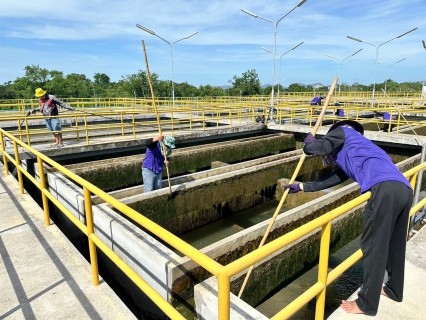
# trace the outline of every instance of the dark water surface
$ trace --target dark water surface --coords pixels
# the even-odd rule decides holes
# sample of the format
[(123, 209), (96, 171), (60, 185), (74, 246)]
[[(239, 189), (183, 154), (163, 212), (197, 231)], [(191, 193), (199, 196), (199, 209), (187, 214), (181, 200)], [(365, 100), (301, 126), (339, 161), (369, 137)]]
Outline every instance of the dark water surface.
[[(261, 313), (270, 318), (276, 314), (317, 282), (318, 274), (318, 267), (316, 266), (291, 283), (269, 299), (255, 308)], [(327, 287), (325, 309), (325, 319), (335, 310), (340, 306), (342, 300), (346, 299), (354, 293), (360, 286), (362, 282), (363, 272), (361, 260), (346, 271), (346, 272)], [(332, 255), (329, 260), (329, 268), (332, 269), (342, 262), (360, 248), (360, 236)], [(298, 320), (315, 320), (315, 300), (312, 300), (289, 319)]]
[[(233, 215), (187, 233), (180, 236), (180, 238), (198, 249), (201, 249), (207, 246), (252, 226), (272, 217), (278, 205), (278, 201), (272, 200), (257, 206)], [(284, 204), (280, 212), (288, 211), (290, 209)]]

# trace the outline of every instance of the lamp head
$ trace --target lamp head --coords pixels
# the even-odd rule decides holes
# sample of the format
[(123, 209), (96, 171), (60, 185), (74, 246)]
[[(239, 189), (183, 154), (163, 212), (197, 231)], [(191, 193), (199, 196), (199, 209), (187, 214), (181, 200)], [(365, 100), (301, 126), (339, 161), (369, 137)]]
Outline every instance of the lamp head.
[(362, 48), (360, 49), (352, 55), (352, 56), (358, 53), (362, 50)]
[(143, 30), (153, 35), (156, 35), (154, 31), (153, 31), (138, 24), (135, 25), (138, 27), (138, 28)]
[(399, 38), (411, 32), (416, 30), (417, 28), (417, 27), (413, 29), (397, 37), (398, 38)]
[(294, 50), (295, 49), (304, 43), (303, 41), (297, 45), (292, 49), (290, 50)]
[(243, 10), (243, 12), (248, 14), (256, 18), (258, 18), (258, 15), (255, 14), (248, 11), (244, 9), (241, 9), (242, 12)]
[(349, 36), (346, 37), (348, 38), (355, 41), (362, 42), (362, 40)]
[(195, 32), (192, 34), (184, 38), (185, 39), (187, 39), (197, 34), (198, 32), (199, 31)]

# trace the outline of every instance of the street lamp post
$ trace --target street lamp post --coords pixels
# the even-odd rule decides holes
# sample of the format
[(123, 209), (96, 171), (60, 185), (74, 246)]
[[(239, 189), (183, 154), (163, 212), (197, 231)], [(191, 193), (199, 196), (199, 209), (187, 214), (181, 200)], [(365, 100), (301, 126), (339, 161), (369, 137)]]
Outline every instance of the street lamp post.
[(140, 29), (141, 29), (159, 38), (165, 42), (170, 46), (171, 60), (172, 80), (172, 94), (173, 108), (175, 105), (175, 101), (174, 84), (174, 80), (173, 61), (173, 53), (172, 49), (174, 44), (178, 42), (189, 38), (197, 34), (199, 32), (198, 31), (193, 33), (190, 35), (175, 41), (172, 43), (164, 39), (158, 35), (153, 31), (138, 24), (136, 26)]
[(374, 104), (375, 94), (376, 74), (377, 70), (378, 54), (379, 48), (383, 45), (389, 42), (398, 38), (400, 38), (409, 33), (417, 29), (418, 28), (415, 28), (402, 34), (385, 42), (384, 42), (378, 46), (377, 46), (373, 44), (356, 38), (349, 36), (346, 37), (348, 38), (355, 41), (365, 43), (373, 46), (377, 49), (376, 50), (375, 71), (374, 76), (373, 90), (372, 97), (372, 107)]
[[(425, 76), (422, 88), (422, 99), (426, 94), (426, 74), (425, 72)], [(425, 50), (426, 50), (426, 44), (424, 40), (422, 40), (422, 43)]]
[(392, 64), (388, 65), (378, 62), (377, 63), (379, 64), (387, 67), (386, 75), (385, 84), (385, 92), (387, 92), (387, 85), (388, 71), (389, 67), (395, 64), (399, 63), (407, 58), (404, 58)]
[(294, 10), (298, 7), (302, 6), (307, 0), (302, 0), (292, 9), (275, 23), (274, 22), (270, 20), (250, 12), (244, 9), (240, 9), (244, 12), (256, 18), (259, 18), (269, 22), (273, 24), (274, 26), (274, 45), (273, 64), (273, 74), (272, 81), (271, 102), (271, 107), (273, 107), (274, 93), (275, 70), (275, 66), (276, 46), (276, 41), (277, 29), (278, 23)]
[[(344, 61), (349, 58), (355, 55), (361, 51), (362, 49), (362, 48), (360, 49), (351, 55), (342, 60), (326, 54), (324, 55), (326, 56), (333, 59), (337, 60), (341, 62), (340, 67), (340, 76), (339, 74), (340, 78), (342, 74), (342, 66)], [(342, 81), (339, 81), (339, 95), (341, 90), (341, 85)]]
[[(279, 93), (280, 87), (280, 82), (281, 76), (280, 78), (281, 70), (281, 58), (286, 54), (291, 51), (295, 49), (304, 43), (303, 41), (291, 49), (284, 53), (280, 56), (280, 66), (279, 70), (278, 85), (277, 102), (278, 103), (279, 103), (280, 91)], [(266, 48), (262, 47), (262, 49), (272, 54), (274, 54), (273, 52)]]

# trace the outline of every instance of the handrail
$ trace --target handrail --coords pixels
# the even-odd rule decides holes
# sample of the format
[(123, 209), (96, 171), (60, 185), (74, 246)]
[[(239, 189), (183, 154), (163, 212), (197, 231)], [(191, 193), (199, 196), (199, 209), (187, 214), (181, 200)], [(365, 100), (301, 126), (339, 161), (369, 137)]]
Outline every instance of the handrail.
[[(167, 105), (159, 105), (160, 114), (167, 119), (162, 120), (163, 124), (171, 127), (172, 136), (178, 124), (187, 125), (192, 131), (194, 122), (202, 122), (202, 130), (206, 129), (206, 122), (229, 125), (230, 127), (243, 124), (256, 124), (258, 118), (263, 116), (267, 120), (271, 120), (278, 125), (303, 121), (312, 126), (315, 118), (313, 114), (315, 106), (311, 106), (306, 102), (280, 102), (272, 114), (262, 101), (250, 100), (249, 105), (245, 102), (243, 103), (227, 104), (222, 101), (217, 101), (213, 103), (201, 102), (196, 105), (179, 105), (173, 108)], [(139, 106), (129, 109), (119, 107), (90, 109), (80, 106), (77, 112), (63, 113), (55, 117), (62, 119), (73, 119), (71, 127), (64, 126), (62, 132), (75, 135), (80, 141), (80, 134), (84, 133), (86, 144), (90, 144), (90, 132), (114, 129), (120, 129), (120, 134), (133, 133), (133, 139), (136, 140), (136, 132), (144, 126), (149, 127), (156, 125), (154, 121), (144, 121), (144, 117), (152, 116), (154, 112), (153, 106), (144, 106)], [(408, 124), (412, 127), (422, 128), (426, 126), (426, 122), (421, 120), (406, 120), (407, 117), (401, 118), (399, 114), (397, 118), (391, 122), (380, 117), (370, 117), (374, 115), (388, 113), (392, 116), (396, 114), (393, 106), (374, 108), (346, 103), (342, 106), (329, 106), (329, 112), (324, 116), (324, 121), (337, 121), (343, 119), (350, 119), (361, 121), (365, 124), (374, 124), (380, 131), (388, 124), (388, 135), (394, 132), (399, 133)], [(46, 129), (31, 129), (30, 124), (36, 121), (41, 121), (45, 118), (37, 114), (30, 117), (12, 112), (0, 113), (0, 124), (4, 121), (16, 121), (16, 129), (12, 134), (17, 135), (31, 146), (31, 137), (49, 134)], [(413, 118), (419, 114), (424, 114), (425, 106), (408, 106), (400, 107), (400, 112)], [(117, 123), (101, 124), (88, 121), (96, 116), (100, 119), (106, 119), (111, 122), (113, 118)], [(337, 109), (343, 109), (346, 114), (343, 118), (335, 114)]]
[[(91, 204), (91, 194), (96, 195), (114, 208), (158, 237), (217, 277), (219, 285), (218, 292), (218, 309), (219, 319), (230, 319), (230, 279), (247, 268), (310, 233), (321, 228), (321, 239), (318, 281), (302, 295), (287, 306), (271, 319), (281, 319), (289, 317), (308, 301), (316, 296), (318, 300), (324, 296), (327, 286), (363, 256), (359, 250), (327, 274), (327, 268), (332, 221), (368, 200), (372, 194), (368, 192), (284, 235), (257, 249), (224, 267), (214, 260), (185, 242), (168, 231), (100, 189), (31, 147), (4, 130), (0, 128), (1, 151), (6, 174), (9, 174), (7, 159), (17, 168), (20, 192), (24, 194), (22, 173), (42, 192), (43, 206), (45, 217), (45, 223), (48, 227), (50, 222), (47, 199), (51, 200), (88, 238), (93, 281), (94, 285), (99, 285), (99, 279), (96, 252), (96, 247), (103, 251), (129, 278), (172, 319), (184, 319), (180, 313), (167, 301), (162, 297), (141, 277), (109, 248), (94, 232)], [(86, 225), (80, 221), (50, 193), (45, 184), (43, 163), (48, 164), (83, 188), (85, 205)], [(27, 150), (37, 158), (40, 182), (30, 175), (21, 164), (19, 157), (18, 146)], [(411, 178), (410, 182), (413, 187), (417, 178), (418, 172), (426, 168), (426, 162), (420, 164), (404, 173), (405, 178)], [(324, 319), (324, 304), (320, 299), (316, 306), (316, 320)], [(14, 157), (8, 154), (5, 149), (5, 137), (13, 141), (14, 151)], [(410, 217), (426, 204), (426, 198), (413, 206), (410, 212)]]
[[(18, 180), (20, 187), (21, 193), (24, 193), (23, 188), (23, 180), (21, 174), (22, 173), (40, 189), (41, 185), (20, 165), (19, 154), (17, 151), (17, 145), (27, 150), (36, 156), (38, 161), (42, 161), (50, 165), (70, 179), (89, 191), (84, 193), (84, 199), (85, 203), (91, 203), (91, 193), (95, 194), (113, 207), (165, 241), (177, 250), (190, 257), (196, 262), (201, 265), (212, 274), (218, 274), (221, 267), (221, 265), (174, 235), (129, 207), (114, 198), (95, 186), (76, 175), (72, 172), (3, 130), (4, 129), (0, 129), (0, 136), (1, 140), (3, 157), (5, 157), (14, 164), (18, 172)], [(116, 265), (125, 272), (128, 277), (140, 288), (169, 316), (173, 319), (184, 319), (176, 309), (163, 298), (138, 275), (122, 260), (94, 234), (94, 230), (93, 225), (89, 225), (89, 221), (93, 221), (92, 217), (87, 217), (87, 226), (81, 222), (46, 189), (41, 189), (43, 194), (49, 198), (89, 239), (89, 245), (94, 244), (108, 256), (109, 256)], [(90, 258), (95, 286), (99, 284), (97, 263), (95, 251), (91, 250)], [(4, 138), (5, 136), (12, 140), (15, 147), (15, 159), (5, 152), (4, 147)], [(9, 175), (7, 161), (4, 161), (5, 173)], [(49, 215), (48, 214), (45, 221), (46, 226), (50, 225)], [(42, 177), (44, 173), (43, 166), (39, 166), (43, 170), (39, 173)], [(86, 211), (86, 216), (91, 213)], [(45, 206), (44, 211), (48, 210)], [(91, 233), (87, 232), (92, 229)]]

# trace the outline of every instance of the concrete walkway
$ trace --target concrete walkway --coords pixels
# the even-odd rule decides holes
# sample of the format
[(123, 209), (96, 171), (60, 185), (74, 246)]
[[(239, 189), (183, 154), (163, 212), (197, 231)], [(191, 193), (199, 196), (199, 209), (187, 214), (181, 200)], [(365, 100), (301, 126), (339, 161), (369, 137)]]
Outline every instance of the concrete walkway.
[[(426, 288), (423, 283), (426, 278), (426, 228), (424, 227), (417, 234), (410, 239), (407, 244), (406, 265), (405, 277), (404, 298), (401, 303), (395, 302), (381, 295), (379, 307), (377, 315), (373, 317), (362, 315), (355, 315), (346, 313), (343, 309), (338, 308), (327, 320), (340, 320), (344, 319), (365, 320), (417, 320), (426, 319)], [(355, 300), (357, 297), (357, 291), (347, 300)]]
[(89, 264), (54, 224), (49, 227), (45, 227), (43, 211), (28, 194), (20, 195), (18, 184), (12, 175), (5, 175), (3, 166), (0, 162), (0, 291), (0, 319), (137, 319), (104, 281), (100, 278), (100, 285), (96, 287), (92, 284), (91, 268)]

